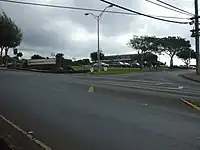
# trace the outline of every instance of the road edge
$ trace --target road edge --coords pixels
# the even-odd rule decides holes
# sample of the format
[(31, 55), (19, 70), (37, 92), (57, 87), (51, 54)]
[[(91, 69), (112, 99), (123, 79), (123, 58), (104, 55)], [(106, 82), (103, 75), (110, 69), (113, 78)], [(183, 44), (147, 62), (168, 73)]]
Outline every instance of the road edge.
[(185, 79), (199, 83), (200, 83), (200, 81), (189, 77), (183, 74), (180, 74), (179, 77), (181, 77)]
[(28, 132), (25, 131), (21, 128), (9, 120), (4, 116), (0, 114), (0, 118), (9, 125), (15, 129), (20, 133), (25, 136), (30, 140), (32, 141), (43, 149), (46, 150), (52, 150), (52, 149), (39, 140), (34, 137), (33, 135)]
[(180, 100), (187, 105), (191, 106), (193, 108), (198, 111), (200, 111), (200, 106), (199, 106), (195, 104), (190, 101), (182, 99)]

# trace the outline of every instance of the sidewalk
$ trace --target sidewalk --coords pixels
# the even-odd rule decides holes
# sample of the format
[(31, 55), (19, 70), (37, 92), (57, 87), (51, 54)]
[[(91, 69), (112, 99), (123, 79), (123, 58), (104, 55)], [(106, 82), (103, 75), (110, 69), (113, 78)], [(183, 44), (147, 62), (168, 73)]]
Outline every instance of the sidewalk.
[(191, 80), (196, 82), (200, 82), (200, 75), (198, 75), (195, 73), (189, 73), (185, 74), (181, 74), (180, 76), (186, 79)]

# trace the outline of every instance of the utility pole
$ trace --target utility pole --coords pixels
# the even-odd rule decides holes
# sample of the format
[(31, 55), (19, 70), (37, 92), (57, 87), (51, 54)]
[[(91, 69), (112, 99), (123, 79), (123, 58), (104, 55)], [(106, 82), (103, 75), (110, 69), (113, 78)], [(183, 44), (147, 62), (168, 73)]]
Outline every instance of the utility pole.
[(195, 2), (194, 1), (195, 9), (195, 18), (194, 16), (195, 20), (195, 34), (196, 32), (195, 36), (196, 34), (195, 38), (196, 52), (196, 58), (197, 56), (196, 61), (196, 72), (199, 76), (200, 72), (200, 61), (199, 46), (199, 23), (198, 8), (198, 0), (194, 0)]

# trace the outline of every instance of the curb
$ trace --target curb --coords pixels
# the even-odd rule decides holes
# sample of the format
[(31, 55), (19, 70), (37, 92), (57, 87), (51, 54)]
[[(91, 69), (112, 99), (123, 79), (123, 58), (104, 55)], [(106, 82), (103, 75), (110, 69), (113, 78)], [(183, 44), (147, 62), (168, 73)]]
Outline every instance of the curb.
[(184, 75), (180, 75), (178, 76), (186, 79), (189, 80), (200, 83), (200, 81), (198, 80), (196, 80), (192, 78), (188, 77)]
[(0, 68), (0, 70), (7, 71), (18, 71), (18, 69), (14, 69), (4, 68)]
[(0, 113), (0, 119), (2, 119), (4, 124), (4, 122), (6, 123), (11, 126), (11, 127), (15, 129), (20, 133), (25, 136), (30, 140), (39, 146), (44, 150), (52, 150), (52, 149), (39, 140), (34, 137), (31, 133), (32, 132), (33, 134), (33, 131), (31, 131), (27, 132), (22, 129), (18, 126), (16, 125), (12, 122), (2, 115)]
[(182, 99), (181, 100), (181, 101), (190, 106), (198, 111), (200, 111), (200, 107), (197, 105), (189, 101)]

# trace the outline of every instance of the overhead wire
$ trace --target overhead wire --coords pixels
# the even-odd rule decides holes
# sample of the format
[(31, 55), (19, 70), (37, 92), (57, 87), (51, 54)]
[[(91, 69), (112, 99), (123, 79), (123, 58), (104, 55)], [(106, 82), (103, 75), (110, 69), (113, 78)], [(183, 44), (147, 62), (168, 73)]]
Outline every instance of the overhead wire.
[[(67, 9), (76, 10), (87, 11), (100, 12), (103, 10), (97, 9), (86, 8), (80, 7), (76, 7), (66, 6), (60, 5), (44, 4), (40, 3), (26, 2), (11, 0), (0, 0), (0, 1), (8, 3), (18, 4), (25, 5), (39, 6), (46, 7), (56, 8)], [(139, 15), (136, 13), (130, 13), (119, 11), (109, 11), (107, 10), (104, 12), (109, 13), (117, 14), (128, 15)], [(187, 20), (191, 19), (186, 17), (181, 17), (167, 16), (151, 15), (154, 17), (168, 18), (175, 19), (189, 19)]]
[(189, 22), (184, 22), (169, 20), (160, 18), (152, 16), (153, 15), (149, 15), (133, 10), (129, 9), (124, 7), (110, 2), (105, 0), (99, 0), (110, 5), (112, 5), (116, 7), (130, 12), (135, 13), (139, 15), (154, 19), (162, 21), (174, 23), (183, 24), (189, 24)]
[(171, 7), (181, 11), (189, 14), (193, 16), (195, 15), (191, 13), (182, 9), (167, 3), (160, 0), (155, 0), (157, 1)]
[(144, 0), (146, 1), (153, 4), (164, 8), (167, 9), (174, 11), (178, 13), (180, 13), (186, 15), (190, 15), (190, 16), (192, 15), (185, 12), (178, 10), (170, 8), (171, 7), (164, 6), (160, 4), (154, 2), (150, 0)]

